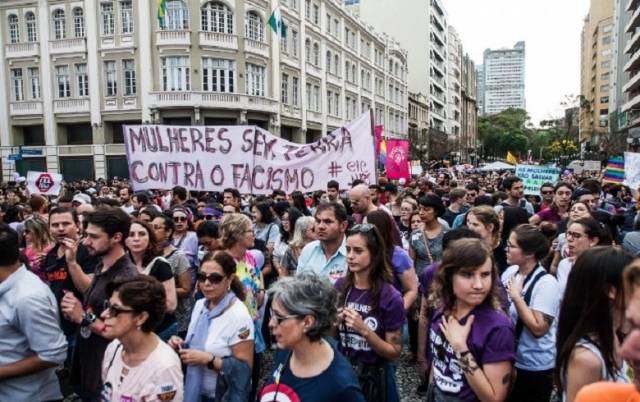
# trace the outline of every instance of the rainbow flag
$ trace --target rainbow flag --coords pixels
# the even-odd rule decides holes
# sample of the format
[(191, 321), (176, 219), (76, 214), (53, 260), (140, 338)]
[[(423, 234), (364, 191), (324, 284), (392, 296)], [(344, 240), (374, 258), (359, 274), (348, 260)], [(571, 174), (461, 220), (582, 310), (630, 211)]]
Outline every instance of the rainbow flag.
[(603, 182), (618, 183), (622, 183), (624, 180), (624, 158), (621, 156), (610, 157), (608, 161), (603, 179)]
[(379, 151), (379, 162), (384, 166), (386, 166), (387, 154), (387, 143), (386, 138), (382, 137), (380, 142)]

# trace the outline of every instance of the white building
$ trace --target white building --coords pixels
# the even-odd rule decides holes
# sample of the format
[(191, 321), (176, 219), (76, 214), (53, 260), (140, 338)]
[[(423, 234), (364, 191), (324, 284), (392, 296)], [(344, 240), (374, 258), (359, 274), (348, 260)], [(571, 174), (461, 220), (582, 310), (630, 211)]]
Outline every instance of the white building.
[(449, 133), (451, 141), (455, 143), (459, 142), (461, 131), (461, 73), (463, 53), (462, 48), (462, 43), (457, 32), (453, 26), (449, 24), (448, 29), (448, 46), (447, 75), (447, 132)]
[(283, 17), (288, 28), (287, 37), (279, 39), (266, 24), (276, 0), (166, 0), (167, 12), (163, 26), (158, 19), (157, 2), (148, 0), (1, 0), (0, 5), (0, 58), (4, 60), (0, 75), (0, 86), (6, 95), (0, 97), (0, 147), (3, 180), (9, 180), (16, 167), (7, 155), (18, 153), (19, 146), (41, 150), (41, 156), (25, 156), (21, 171), (40, 170), (63, 173), (67, 180), (128, 175), (122, 132), (122, 125), (147, 123), (193, 125), (255, 124), (296, 142), (311, 142), (370, 108), (374, 109), (377, 122), (385, 125), (387, 135), (397, 137), (407, 135), (407, 52), (391, 37), (376, 32), (351, 14), (336, 0), (280, 0)]
[(525, 94), (525, 43), (522, 41), (515, 44), (514, 48), (510, 49), (486, 49), (484, 53), (482, 70), (483, 72), (483, 86), (484, 90), (482, 98), (483, 106), (483, 114), (488, 115), (498, 113), (509, 108), (515, 108), (526, 109)]

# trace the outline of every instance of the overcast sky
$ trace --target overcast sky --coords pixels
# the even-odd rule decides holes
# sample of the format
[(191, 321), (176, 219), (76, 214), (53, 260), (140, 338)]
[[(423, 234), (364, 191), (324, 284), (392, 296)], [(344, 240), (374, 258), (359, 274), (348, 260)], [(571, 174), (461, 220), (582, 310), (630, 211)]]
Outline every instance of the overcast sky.
[(487, 48), (512, 47), (517, 41), (524, 40), (526, 44), (525, 86), (527, 109), (535, 126), (541, 120), (561, 115), (560, 103), (565, 95), (570, 94), (578, 95), (580, 88), (580, 36), (583, 20), (589, 9), (589, 0), (442, 0), (448, 15), (448, 20), (457, 30), (463, 43), (464, 51), (470, 54), (476, 64), (482, 64), (482, 53)]

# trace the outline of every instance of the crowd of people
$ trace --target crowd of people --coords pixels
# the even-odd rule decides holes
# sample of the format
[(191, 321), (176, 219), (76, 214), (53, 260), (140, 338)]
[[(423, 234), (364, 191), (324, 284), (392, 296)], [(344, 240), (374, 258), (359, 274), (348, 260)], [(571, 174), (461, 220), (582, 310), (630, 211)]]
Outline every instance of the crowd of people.
[(373, 185), (356, 180), (344, 189), (335, 180), (313, 194), (274, 192), (268, 195), (241, 194), (231, 187), (221, 192), (189, 192), (186, 188), (133, 192), (126, 180), (81, 181), (66, 184), (59, 198), (28, 193), (22, 184), (4, 183), (0, 191), (0, 401), (208, 401), (400, 402), (396, 370), (403, 350), (413, 363), (421, 385), (411, 392), (426, 401), (494, 401), (541, 402), (640, 401), (640, 197), (629, 187), (571, 174), (541, 185), (538, 194), (525, 194), (523, 180), (509, 173), (463, 173), (443, 169), (408, 181), (380, 178)]

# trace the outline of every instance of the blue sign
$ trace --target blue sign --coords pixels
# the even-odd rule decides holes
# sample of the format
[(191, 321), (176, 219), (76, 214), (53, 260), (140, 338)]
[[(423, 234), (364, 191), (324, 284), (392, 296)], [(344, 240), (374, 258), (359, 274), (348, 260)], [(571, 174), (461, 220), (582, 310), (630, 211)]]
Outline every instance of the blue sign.
[(22, 155), (42, 155), (42, 150), (40, 149), (22, 149), (21, 151)]
[(9, 160), (17, 161), (22, 160), (22, 155), (20, 154), (10, 154), (8, 157)]

